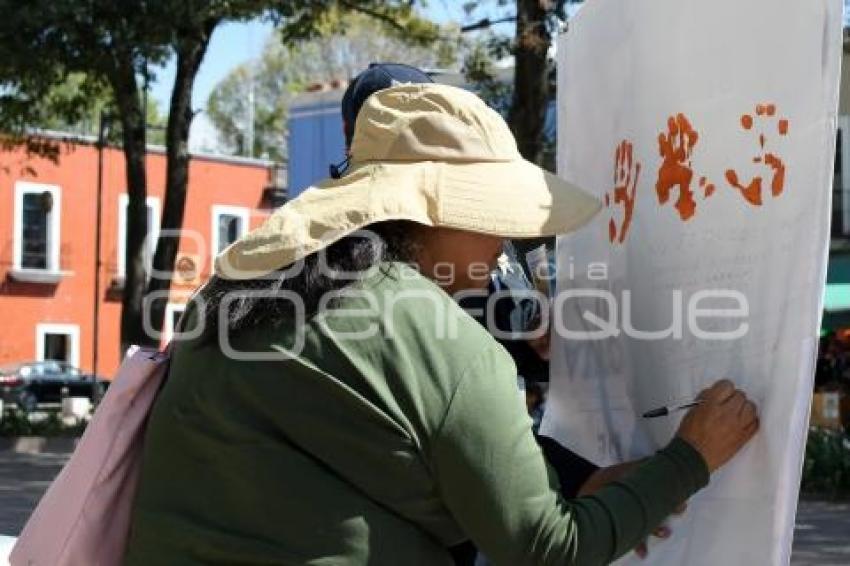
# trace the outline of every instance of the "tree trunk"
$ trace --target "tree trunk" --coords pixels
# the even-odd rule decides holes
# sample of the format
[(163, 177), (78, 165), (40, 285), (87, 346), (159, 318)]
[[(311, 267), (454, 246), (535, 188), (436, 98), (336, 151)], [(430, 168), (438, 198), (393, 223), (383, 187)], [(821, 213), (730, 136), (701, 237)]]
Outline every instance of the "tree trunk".
[(529, 161), (542, 165), (543, 157), (543, 141), (542, 137), (549, 94), (547, 53), (551, 42), (551, 36), (546, 26), (548, 1), (544, 0), (517, 0), (514, 93), (508, 121), (517, 141), (520, 153)]
[[(546, 0), (517, 0), (514, 90), (512, 103), (508, 117), (508, 122), (517, 141), (519, 151), (527, 160), (542, 166), (551, 165), (544, 162), (544, 146), (543, 133), (547, 108), (550, 96), (548, 50), (553, 39), (546, 26), (547, 11), (552, 3)], [(526, 253), (542, 245), (546, 245), (548, 249), (554, 249), (554, 238), (548, 237), (513, 241), (516, 250), (527, 276), (531, 277), (526, 260)]]
[(146, 148), (146, 131), (139, 90), (132, 62), (124, 61), (111, 78), (112, 85), (120, 113), (126, 168), (126, 178), (128, 197), (128, 208), (126, 218), (125, 267), (121, 317), (121, 356), (131, 344), (150, 344), (150, 339), (144, 331), (143, 318), (143, 301), (147, 277), (145, 243), (147, 237), (146, 178), (145, 158)]
[(191, 37), (185, 37), (178, 40), (175, 82), (171, 98), (166, 131), (166, 187), (160, 236), (153, 260), (154, 272), (158, 276), (151, 278), (147, 292), (156, 298), (149, 303), (151, 326), (162, 330), (168, 293), (172, 282), (172, 275), (180, 241), (178, 235), (183, 223), (189, 175), (190, 156), (188, 144), (190, 127), (194, 114), (190, 104), (195, 79), (217, 21), (209, 21)]

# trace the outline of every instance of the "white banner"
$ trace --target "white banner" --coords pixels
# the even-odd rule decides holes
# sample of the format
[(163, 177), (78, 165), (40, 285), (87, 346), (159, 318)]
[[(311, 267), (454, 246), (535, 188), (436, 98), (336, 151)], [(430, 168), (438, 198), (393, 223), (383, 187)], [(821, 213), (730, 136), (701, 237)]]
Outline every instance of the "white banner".
[(842, 37), (842, 0), (592, 0), (579, 13), (558, 45), (558, 129), (560, 174), (596, 192), (607, 206), (588, 228), (559, 240), (551, 392), (542, 431), (601, 465), (645, 456), (669, 442), (682, 414), (654, 419), (640, 418), (649, 409), (688, 400), (719, 378), (730, 378), (759, 404), (763, 430), (692, 502), (685, 516), (673, 523), (674, 537), (651, 548), (649, 564), (698, 566), (788, 564), (807, 422), (827, 260)]

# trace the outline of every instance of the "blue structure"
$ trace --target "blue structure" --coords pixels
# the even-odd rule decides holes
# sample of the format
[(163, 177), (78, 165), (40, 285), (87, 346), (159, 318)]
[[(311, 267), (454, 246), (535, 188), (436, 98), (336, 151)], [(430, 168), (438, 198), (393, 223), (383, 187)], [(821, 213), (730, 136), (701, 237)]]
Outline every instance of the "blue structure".
[[(345, 148), (340, 105), (346, 84), (339, 88), (325, 91), (303, 93), (296, 98), (290, 108), (288, 148), (288, 198), (295, 198), (306, 188), (329, 176), (329, 165), (339, 163), (345, 159)], [(557, 128), (556, 107), (555, 100), (550, 100), (547, 110), (544, 134), (547, 139), (554, 140)], [(462, 75), (451, 73), (433, 73), (436, 82), (466, 88)], [(512, 69), (502, 69), (498, 79), (506, 82), (512, 79)]]
[(290, 109), (288, 148), (288, 197), (293, 199), (306, 188), (328, 176), (328, 168), (331, 163), (338, 163), (345, 158), (345, 147), (340, 106), (343, 89), (324, 92), (305, 93), (297, 97)]

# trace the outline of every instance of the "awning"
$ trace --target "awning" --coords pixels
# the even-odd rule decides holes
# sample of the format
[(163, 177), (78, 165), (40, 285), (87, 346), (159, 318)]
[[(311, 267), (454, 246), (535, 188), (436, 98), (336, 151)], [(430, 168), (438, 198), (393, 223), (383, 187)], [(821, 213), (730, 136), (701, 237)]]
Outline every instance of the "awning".
[(824, 303), (824, 310), (830, 312), (850, 310), (850, 283), (826, 284)]
[(838, 252), (834, 249), (829, 258), (827, 281), (824, 298), (824, 311), (822, 327), (825, 330), (835, 330), (843, 328), (850, 328), (850, 254)]
[(828, 330), (833, 330), (850, 327), (850, 284), (846, 283), (826, 284), (824, 303), (824, 310), (822, 328)]

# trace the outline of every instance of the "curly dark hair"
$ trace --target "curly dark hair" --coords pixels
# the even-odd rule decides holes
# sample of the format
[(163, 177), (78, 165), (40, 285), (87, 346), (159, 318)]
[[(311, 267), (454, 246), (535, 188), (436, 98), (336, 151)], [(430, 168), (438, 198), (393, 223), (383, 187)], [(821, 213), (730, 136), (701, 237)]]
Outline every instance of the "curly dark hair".
[[(201, 336), (202, 344), (215, 340), (219, 331), (220, 309), (226, 308), (227, 333), (231, 337), (246, 329), (266, 324), (276, 327), (294, 323), (295, 317), (294, 305), (289, 301), (251, 295), (252, 291), (289, 292), (297, 294), (301, 298), (307, 320), (318, 312), (323, 296), (340, 290), (356, 282), (357, 277), (343, 277), (336, 274), (363, 273), (384, 262), (415, 263), (420, 247), (416, 223), (408, 221), (386, 221), (368, 226), (356, 234), (340, 239), (321, 252), (314, 253), (301, 260), (300, 269), (287, 266), (262, 278), (246, 280), (229, 280), (213, 276), (199, 293), (200, 301), (193, 300), (194, 306), (202, 305), (204, 312), (204, 326)], [(227, 305), (223, 307), (223, 300), (228, 297)], [(332, 307), (334, 301), (328, 301), (327, 306)], [(374, 237), (368, 237), (363, 232), (367, 232)]]

